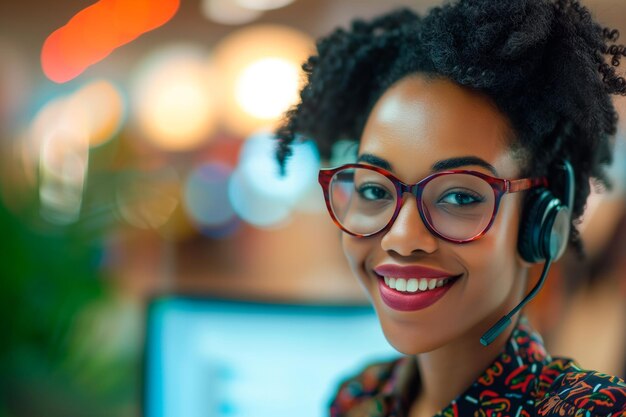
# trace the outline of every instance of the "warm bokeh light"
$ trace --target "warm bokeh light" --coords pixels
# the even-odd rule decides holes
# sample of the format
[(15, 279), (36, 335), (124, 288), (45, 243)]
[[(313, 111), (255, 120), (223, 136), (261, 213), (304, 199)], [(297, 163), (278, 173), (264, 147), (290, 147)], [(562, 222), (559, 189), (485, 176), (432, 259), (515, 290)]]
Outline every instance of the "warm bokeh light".
[(298, 98), (299, 76), (299, 67), (294, 63), (284, 59), (270, 58), (264, 58), (252, 63), (243, 70), (235, 88), (237, 103), (249, 114), (259, 119), (273, 120), (281, 116), (289, 107), (297, 102)]
[(49, 221), (61, 225), (72, 223), (79, 220), (89, 163), (89, 147), (101, 144), (112, 137), (119, 128), (123, 118), (124, 106), (120, 93), (111, 83), (103, 80), (87, 84), (71, 94), (54, 98), (44, 105), (36, 115), (25, 138), (22, 152), (25, 174), (39, 183), (39, 197), (42, 216)]
[(235, 32), (223, 39), (214, 49), (214, 61), (220, 77), (221, 96), (223, 103), (223, 120), (226, 128), (232, 133), (245, 137), (262, 128), (273, 129), (285, 110), (297, 101), (300, 84), (300, 66), (313, 51), (314, 45), (312, 38), (299, 31), (285, 26), (271, 25), (255, 25)]
[(233, 0), (238, 4), (246, 8), (254, 10), (269, 10), (281, 8), (286, 6), (294, 2), (294, 0)]
[(83, 109), (85, 120), (89, 134), (89, 141), (91, 146), (98, 146), (106, 142), (114, 136), (119, 130), (125, 115), (126, 106), (124, 99), (120, 90), (110, 82), (105, 80), (98, 80), (84, 86), (73, 95), (71, 105), (76, 109)]
[(213, 77), (205, 53), (198, 47), (181, 45), (168, 48), (158, 52), (147, 58), (136, 76), (133, 92), (133, 106), (139, 128), (146, 139), (161, 149), (171, 151), (184, 151), (192, 149), (209, 139), (216, 122), (216, 97)]
[[(124, 119), (126, 105), (118, 88), (105, 79), (88, 83), (69, 95), (57, 97), (47, 102), (36, 114), (20, 146), (19, 154), (24, 168), (24, 173), (28, 181), (35, 183), (39, 172), (44, 194), (50, 195), (50, 180), (56, 184), (61, 178), (66, 182), (74, 180), (65, 177), (67, 166), (77, 164), (86, 169), (89, 149), (83, 151), (83, 145), (89, 147), (98, 146), (109, 140), (118, 132)], [(51, 203), (50, 197), (46, 197), (41, 203), (46, 204)], [(82, 189), (82, 185), (72, 185), (74, 190)], [(84, 180), (86, 172), (77, 177), (80, 181)], [(82, 162), (73, 161), (78, 154)], [(62, 157), (62, 152), (67, 152), (67, 155)], [(67, 197), (71, 200), (75, 197)]]
[(38, 168), (40, 161), (41, 148), (45, 137), (56, 130), (58, 126), (63, 124), (66, 117), (66, 108), (69, 101), (68, 97), (58, 97), (47, 102), (36, 114), (29, 127), (29, 128), (22, 141), (20, 155), (23, 160), (24, 172), (28, 179), (33, 184), (37, 182)]
[(80, 124), (73, 125), (69, 123), (63, 125), (51, 126), (42, 141), (40, 151), (39, 180), (40, 178), (39, 193), (42, 216), (49, 221), (58, 224), (64, 225), (72, 223), (79, 219), (81, 209), (89, 159), (89, 138), (86, 130), (82, 129)]
[(243, 7), (238, 4), (236, 0), (202, 0), (201, 5), (201, 11), (204, 16), (211, 21), (226, 25), (239, 25), (249, 23), (257, 19), (262, 15), (262, 11)]
[(224, 164), (219, 162), (209, 162), (196, 167), (189, 175), (185, 182), (183, 194), (184, 204), (185, 210), (194, 222), (198, 225), (200, 229), (217, 229), (231, 223), (236, 215), (232, 206), (228, 198), (228, 183), (232, 170), (231, 168)]
[(68, 23), (55, 31), (47, 38), (42, 47), (41, 58), (42, 69), (49, 79), (58, 83), (66, 82), (81, 74), (86, 68), (98, 62), (107, 56), (115, 49), (135, 39), (142, 34), (161, 26), (171, 19), (179, 8), (179, 0), (160, 0), (156, 2), (148, 0), (119, 1), (115, 0), (101, 0), (79, 12), (70, 19)]

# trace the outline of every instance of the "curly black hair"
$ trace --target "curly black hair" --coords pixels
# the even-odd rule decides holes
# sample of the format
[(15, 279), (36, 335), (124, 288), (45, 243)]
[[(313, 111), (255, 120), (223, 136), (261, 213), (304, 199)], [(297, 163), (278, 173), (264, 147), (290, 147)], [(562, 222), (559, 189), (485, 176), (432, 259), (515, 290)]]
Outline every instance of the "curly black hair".
[[(428, 76), (443, 77), (487, 95), (509, 119), (515, 137), (511, 145), (523, 151), (525, 174), (563, 178), (559, 175), (550, 175), (559, 159), (568, 159), (574, 167), (576, 183), (573, 219), (581, 217), (589, 191), (589, 178), (595, 178), (600, 185), (609, 186), (604, 169), (611, 161), (612, 139), (616, 131), (617, 115), (611, 100), (611, 94), (626, 95), (626, 80), (615, 72), (626, 49), (616, 43), (620, 33), (602, 27), (593, 20), (589, 11), (575, 0), (462, 0), (431, 9), (424, 17), (404, 8), (370, 21), (355, 20), (349, 30), (339, 29), (317, 43), (317, 53), (302, 65), (308, 81), (300, 93), (301, 101), (286, 113), (284, 122), (277, 132), (278, 141), (277, 156), (281, 169), (292, 152), (291, 145), (299, 136), (315, 139), (323, 157), (329, 157), (333, 144), (342, 139), (358, 140), (373, 105), (393, 83), (410, 74), (420, 73)], [(576, 228), (572, 227), (570, 242), (582, 249)], [(557, 196), (562, 194), (562, 179), (549, 184)]]

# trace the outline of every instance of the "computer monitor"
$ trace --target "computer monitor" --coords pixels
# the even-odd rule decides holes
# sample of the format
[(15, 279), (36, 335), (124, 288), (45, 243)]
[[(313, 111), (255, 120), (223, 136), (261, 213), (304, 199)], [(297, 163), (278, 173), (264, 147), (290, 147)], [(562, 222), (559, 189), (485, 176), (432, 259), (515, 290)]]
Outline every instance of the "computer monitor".
[(391, 359), (400, 355), (385, 340), (374, 312), (369, 306), (350, 306), (291, 305), (178, 297), (167, 297), (153, 300), (148, 308), (144, 386), (144, 417), (320, 417), (328, 415), (329, 401), (340, 382), (371, 362)]

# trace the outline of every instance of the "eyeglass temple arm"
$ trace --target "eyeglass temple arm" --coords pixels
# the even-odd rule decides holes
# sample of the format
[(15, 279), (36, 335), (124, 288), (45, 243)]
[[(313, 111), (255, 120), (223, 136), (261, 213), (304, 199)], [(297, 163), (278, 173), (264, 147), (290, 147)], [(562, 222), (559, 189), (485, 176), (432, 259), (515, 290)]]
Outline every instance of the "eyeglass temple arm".
[(540, 178), (530, 178), (515, 180), (511, 180), (507, 181), (506, 186), (506, 192), (511, 193), (527, 190), (534, 187), (539, 186), (548, 186), (547, 178), (542, 177)]

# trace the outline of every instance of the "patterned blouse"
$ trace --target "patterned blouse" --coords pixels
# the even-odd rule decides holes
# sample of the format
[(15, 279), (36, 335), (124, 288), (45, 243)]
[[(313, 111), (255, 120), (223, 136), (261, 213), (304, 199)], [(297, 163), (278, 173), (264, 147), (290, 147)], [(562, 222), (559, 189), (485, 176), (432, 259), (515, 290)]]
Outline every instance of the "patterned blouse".
[[(577, 416), (586, 417), (626, 417), (626, 383), (618, 378), (596, 372), (581, 370), (573, 360), (561, 358), (552, 358), (546, 351), (539, 335), (531, 329), (526, 320), (522, 318), (514, 330), (503, 352), (470, 387), (435, 416), (440, 417), (472, 416), (479, 417)], [(342, 383), (330, 407), (330, 417), (406, 417), (420, 384), (415, 357), (408, 356), (389, 362), (371, 365), (357, 376)]]

